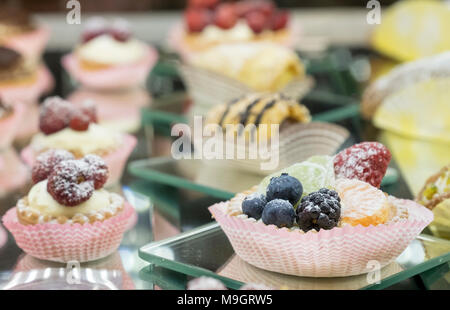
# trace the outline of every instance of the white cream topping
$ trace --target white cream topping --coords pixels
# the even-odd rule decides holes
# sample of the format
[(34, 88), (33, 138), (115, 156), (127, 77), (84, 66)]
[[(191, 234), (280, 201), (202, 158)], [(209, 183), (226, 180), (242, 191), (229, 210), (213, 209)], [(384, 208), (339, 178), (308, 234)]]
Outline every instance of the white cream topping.
[(114, 214), (117, 209), (123, 205), (123, 198), (116, 194), (110, 193), (103, 189), (95, 190), (90, 198), (86, 201), (77, 206), (69, 207), (62, 205), (55, 200), (47, 191), (47, 179), (34, 185), (31, 189), (28, 195), (28, 202), (25, 207), (19, 203), (19, 208), (29, 208), (37, 212), (42, 215), (49, 215), (55, 217), (64, 216), (70, 219), (77, 214), (89, 214), (96, 211), (110, 211)]
[(250, 27), (244, 22), (240, 21), (233, 27), (229, 29), (222, 29), (214, 25), (209, 25), (202, 31), (201, 36), (202, 41), (214, 43), (212, 42), (231, 41), (248, 41), (254, 38), (254, 34)]
[(94, 154), (102, 150), (112, 150), (117, 148), (121, 142), (121, 135), (118, 133), (91, 122), (87, 131), (76, 131), (68, 127), (55, 133), (48, 135), (44, 135), (43, 133), (39, 133), (34, 136), (31, 143), (32, 149), (38, 152), (50, 149), (62, 149), (70, 151), (76, 150), (83, 155), (94, 153)]
[(135, 39), (130, 39), (124, 42), (117, 41), (109, 35), (101, 35), (80, 46), (77, 51), (78, 57), (85, 61), (106, 65), (125, 65), (135, 63), (142, 59), (145, 55), (146, 45), (142, 42)]

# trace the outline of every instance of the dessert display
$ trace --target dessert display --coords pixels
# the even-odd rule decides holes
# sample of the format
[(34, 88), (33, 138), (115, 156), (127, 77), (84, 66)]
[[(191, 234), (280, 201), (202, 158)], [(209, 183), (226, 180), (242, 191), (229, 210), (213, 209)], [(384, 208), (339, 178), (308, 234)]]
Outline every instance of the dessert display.
[(0, 140), (0, 150), (10, 146), (17, 132), (24, 113), (24, 106), (21, 104), (17, 104), (14, 106), (7, 104), (0, 99), (0, 133), (1, 131)]
[(126, 160), (136, 145), (136, 138), (130, 135), (119, 133), (103, 127), (97, 124), (97, 114), (95, 105), (89, 102), (77, 106), (58, 97), (48, 97), (43, 104), (40, 113), (39, 122), (40, 132), (33, 137), (30, 145), (23, 150), (21, 155), (24, 160), (30, 167), (33, 166), (38, 155), (50, 149), (63, 149), (70, 152), (76, 158), (81, 158), (89, 154), (95, 154), (102, 157), (106, 162), (110, 170), (110, 177), (108, 185), (118, 182), (122, 174)]
[(175, 26), (169, 35), (169, 45), (183, 56), (187, 57), (196, 52), (202, 51), (220, 44), (250, 42), (272, 42), (289, 46), (293, 45), (298, 33), (298, 27), (293, 27), (288, 12), (276, 8), (275, 3), (268, 0), (247, 0), (234, 3), (226, 2), (218, 0), (194, 0), (188, 1), (188, 5), (184, 13), (183, 22)]
[(0, 5), (0, 45), (3, 45), (15, 50), (28, 57), (36, 59), (40, 58), (41, 55), (50, 36), (50, 31), (45, 27), (34, 22), (28, 12), (22, 9), (6, 5)]
[(117, 131), (131, 133), (138, 131), (141, 126), (141, 114), (140, 112), (142, 108), (149, 106), (151, 99), (149, 93), (145, 90), (139, 87), (119, 91), (109, 92), (102, 92), (84, 88), (80, 88), (68, 96), (67, 100), (76, 105), (83, 105), (85, 102), (90, 101), (94, 102), (97, 108), (98, 114), (98, 123), (103, 127)]
[[(223, 166), (262, 175), (266, 175), (315, 155), (330, 155), (335, 153), (343, 142), (348, 138), (349, 132), (344, 128), (338, 125), (320, 122), (310, 122), (311, 116), (308, 109), (296, 100), (280, 93), (253, 93), (235, 98), (227, 103), (213, 107), (206, 115), (206, 124), (217, 124), (227, 133), (230, 128), (234, 131), (234, 136), (230, 142), (224, 133), (224, 142), (233, 144), (235, 149), (244, 151), (245, 158), (213, 160), (206, 160), (204, 164), (214, 163), (216, 167)], [(278, 152), (279, 163), (276, 168), (266, 167), (267, 158), (254, 158), (250, 155), (251, 151), (249, 146), (253, 143), (260, 142), (266, 139), (268, 152)], [(271, 125), (279, 125), (279, 131), (276, 135), (272, 133)], [(246, 138), (243, 145), (238, 142), (238, 138)]]
[(446, 3), (441, 1), (415, 0), (404, 0), (396, 3), (387, 9), (383, 11), (380, 24), (376, 26), (371, 39), (371, 44), (377, 51), (394, 59), (400, 61), (408, 61), (415, 60), (443, 52), (450, 49), (450, 42), (446, 39), (450, 33), (450, 9)]
[(262, 269), (293, 275), (313, 277), (331, 277), (357, 275), (368, 272), (367, 263), (372, 260), (377, 260), (383, 267), (395, 259), (407, 246), (433, 219), (433, 213), (416, 202), (394, 197), (382, 192), (379, 187), (391, 158), (389, 150), (379, 142), (364, 142), (345, 149), (334, 156), (315, 156), (266, 177), (258, 186), (237, 195), (229, 201), (211, 206), (210, 210), (230, 241), (237, 255), (245, 261)]
[(53, 84), (53, 80), (47, 69), (38, 60), (28, 57), (24, 57), (20, 52), (0, 44), (0, 96), (5, 100), (12, 103), (19, 101), (25, 103), (33, 102), (38, 99), (38, 97), (51, 88)]
[(447, 117), (450, 113), (450, 109), (446, 101), (449, 91), (450, 53), (446, 52), (441, 54), (401, 65), (377, 80), (367, 88), (363, 96), (361, 107), (362, 114), (367, 118), (372, 118), (375, 126), (407, 137), (447, 143), (449, 142), (450, 124)]
[(81, 262), (93, 260), (107, 256), (117, 249), (134, 210), (122, 197), (103, 188), (107, 180), (109, 173), (106, 163), (97, 155), (89, 154), (77, 160), (72, 154), (64, 150), (50, 150), (37, 157), (32, 173), (33, 186), (27, 195), (18, 201), (17, 206), (9, 210), (3, 218), (4, 225), (13, 235), (18, 246), (28, 254), (39, 259), (61, 262), (76, 260)]
[(88, 26), (83, 33), (81, 42), (72, 53), (65, 56), (62, 60), (62, 64), (72, 77), (84, 86), (94, 89), (108, 90), (115, 89), (123, 89), (138, 86), (144, 83), (157, 58), (157, 54), (154, 49), (138, 39), (134, 38), (125, 21), (121, 20), (117, 20), (110, 25), (104, 20), (98, 18), (88, 22)]
[(436, 173), (427, 179), (423, 187), (416, 198), (417, 202), (432, 210), (434, 214), (434, 219), (429, 227), (433, 234), (439, 237), (446, 238), (450, 237), (450, 193), (450, 165), (446, 165)]

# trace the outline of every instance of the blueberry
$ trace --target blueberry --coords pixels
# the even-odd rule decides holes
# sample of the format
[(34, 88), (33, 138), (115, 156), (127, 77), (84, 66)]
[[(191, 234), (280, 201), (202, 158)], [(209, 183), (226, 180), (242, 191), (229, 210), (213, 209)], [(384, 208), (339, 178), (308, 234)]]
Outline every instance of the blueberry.
[(242, 209), (243, 213), (250, 217), (255, 219), (258, 220), (260, 219), (264, 208), (266, 204), (266, 199), (264, 195), (257, 193), (253, 193), (245, 198), (242, 204)]
[(289, 201), (281, 199), (274, 199), (266, 204), (262, 214), (262, 221), (267, 225), (273, 224), (280, 228), (283, 227), (292, 227), (294, 223), (296, 216), (295, 211), (292, 205)]
[(294, 177), (290, 176), (286, 173), (282, 173), (279, 177), (272, 177), (268, 186), (266, 194), (267, 202), (276, 199), (281, 199), (288, 200), (293, 206), (297, 203), (301, 197), (303, 193), (303, 187), (300, 181)]

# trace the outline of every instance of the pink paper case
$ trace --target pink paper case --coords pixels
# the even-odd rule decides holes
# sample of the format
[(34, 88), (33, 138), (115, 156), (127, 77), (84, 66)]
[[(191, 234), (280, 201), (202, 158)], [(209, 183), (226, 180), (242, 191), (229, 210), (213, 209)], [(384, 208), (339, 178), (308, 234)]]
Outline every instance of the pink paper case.
[(50, 37), (50, 29), (44, 26), (40, 26), (34, 30), (22, 34), (9, 37), (4, 43), (4, 45), (12, 49), (19, 51), (23, 55), (27, 57), (40, 58)]
[[(105, 186), (107, 187), (118, 183), (121, 177), (127, 160), (137, 143), (137, 139), (133, 135), (123, 134), (124, 138), (123, 145), (119, 147), (114, 151), (107, 155), (102, 157), (106, 163), (109, 169), (109, 177), (107, 182)], [(35, 160), (37, 156), (32, 149), (31, 146), (27, 146), (27, 147), (23, 149), (21, 153), (21, 157), (26, 164), (31, 168), (34, 164)]]
[(139, 62), (131, 65), (115, 66), (107, 69), (87, 71), (82, 69), (76, 56), (72, 53), (64, 56), (62, 60), (62, 65), (72, 77), (86, 87), (99, 90), (104, 90), (123, 89), (142, 85), (145, 81), (151, 69), (156, 62), (158, 55), (156, 50), (150, 47), (149, 46), (147, 55)]
[(24, 105), (19, 103), (14, 105), (14, 110), (12, 115), (8, 117), (3, 120), (0, 120), (0, 150), (9, 147), (14, 139), (19, 128), (22, 124), (23, 117), (24, 115), (25, 109)]
[(37, 78), (35, 82), (29, 85), (12, 86), (0, 87), (0, 97), (6, 101), (13, 104), (17, 102), (26, 103), (31, 103), (37, 101), (40, 96), (45, 93), (50, 91), (54, 85), (54, 81), (52, 76), (48, 69), (44, 65), (40, 65), (37, 72)]
[(14, 237), (18, 247), (28, 254), (39, 259), (65, 263), (72, 260), (83, 262), (96, 260), (107, 256), (116, 251), (120, 244), (124, 233), (129, 223), (131, 217), (135, 212), (134, 208), (127, 201), (123, 210), (114, 216), (104, 221), (97, 221), (91, 224), (67, 224), (50, 223), (30, 225), (23, 225), (18, 221), (16, 207), (9, 209), (2, 219), (4, 226), (9, 230)]
[(353, 226), (337, 227), (330, 230), (311, 231), (304, 233), (299, 230), (280, 229), (273, 225), (268, 225), (243, 216), (231, 216), (226, 213), (227, 202), (214, 205), (208, 208), (227, 236), (234, 250), (239, 257), (250, 264), (263, 269), (290, 275), (310, 277), (341, 277), (361, 274), (369, 272), (368, 262), (375, 260), (383, 267), (391, 262), (404, 251), (409, 244), (433, 219), (433, 212), (410, 200), (403, 200), (391, 197), (391, 202), (407, 207), (410, 217), (406, 220), (402, 220), (392, 223), (366, 227), (360, 226)]

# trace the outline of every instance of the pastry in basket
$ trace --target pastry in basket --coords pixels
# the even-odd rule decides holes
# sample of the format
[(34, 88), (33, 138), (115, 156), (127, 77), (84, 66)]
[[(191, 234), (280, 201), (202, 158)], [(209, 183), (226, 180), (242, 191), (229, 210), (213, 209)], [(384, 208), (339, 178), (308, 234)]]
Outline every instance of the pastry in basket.
[(18, 246), (28, 254), (41, 259), (63, 262), (74, 260), (82, 262), (96, 259), (107, 256), (117, 249), (134, 210), (120, 195), (109, 192), (103, 188), (107, 180), (109, 173), (107, 165), (100, 157), (90, 154), (78, 159), (65, 150), (50, 150), (38, 157), (33, 167), (32, 176), (34, 185), (26, 196), (19, 200), (16, 207), (8, 211), (3, 218), (4, 225), (13, 235)]
[(62, 63), (66, 70), (77, 80), (85, 86), (95, 89), (114, 89), (121, 88), (123, 89), (143, 84), (157, 57), (156, 51), (145, 43), (135, 38), (130, 31), (126, 22), (122, 20), (117, 20), (110, 25), (102, 19), (98, 18), (90, 20), (82, 36), (82, 40), (74, 50), (74, 51), (63, 58)]
[(33, 165), (38, 155), (50, 149), (63, 149), (70, 152), (77, 158), (81, 158), (89, 154), (95, 154), (100, 156), (105, 160), (109, 167), (111, 174), (108, 185), (118, 182), (121, 176), (126, 161), (136, 144), (136, 140), (133, 136), (116, 132), (110, 129), (105, 128), (97, 124), (97, 118), (96, 107), (90, 101), (83, 105), (75, 105), (58, 97), (49, 97), (44, 102), (41, 108), (39, 120), (40, 132), (33, 137), (30, 145), (22, 151), (22, 157), (29, 166)]
[(258, 186), (237, 195), (229, 201), (213, 206), (209, 209), (228, 237), (236, 253), (245, 261), (260, 268), (292, 275), (320, 277), (349, 276), (368, 272), (368, 262), (375, 260), (383, 267), (396, 258), (433, 218), (432, 212), (413, 201), (395, 198), (384, 193), (378, 188), (392, 156), (385, 146), (376, 142), (363, 142), (346, 149), (334, 156), (316, 156), (267, 177)]
[(450, 141), (450, 123), (447, 116), (450, 115), (450, 107), (447, 102), (450, 86), (450, 52), (437, 55), (401, 65), (386, 75), (375, 81), (364, 93), (361, 107), (362, 113), (366, 118), (372, 118), (375, 126), (409, 137), (446, 142)]
[(383, 11), (380, 24), (376, 26), (371, 39), (372, 46), (379, 52), (399, 61), (409, 61), (418, 59), (440, 53), (450, 49), (450, 41), (447, 39), (450, 34), (450, 7), (444, 2), (431, 0), (404, 0), (396, 3), (387, 9)]
[(38, 98), (43, 92), (47, 91), (51, 88), (53, 81), (47, 69), (34, 58), (24, 57), (20, 52), (0, 44), (0, 96), (5, 100), (12, 103), (18, 102), (29, 103)]
[(184, 14), (184, 25), (179, 24), (174, 27), (170, 34), (170, 44), (183, 56), (189, 56), (190, 54), (210, 48), (220, 44), (228, 43), (251, 42), (267, 41), (285, 45), (293, 45), (295, 28), (290, 25), (290, 17), (288, 12), (278, 9), (272, 1), (268, 0), (247, 0), (233, 3), (217, 0), (190, 0)]
[(269, 43), (243, 43), (241, 44), (225, 44), (209, 49), (205, 52), (199, 53), (190, 59), (188, 63), (193, 66), (199, 68), (204, 69), (240, 82), (255, 91), (278, 91), (283, 89), (290, 83), (294, 81), (301, 81), (305, 79), (305, 69), (302, 62), (295, 52), (285, 47)]
[(20, 8), (6, 5), (0, 5), (0, 44), (19, 51), (28, 57), (39, 59), (51, 34), (48, 29), (34, 22), (28, 12)]
[[(227, 103), (214, 107), (208, 114), (206, 120), (207, 124), (217, 124), (225, 129), (227, 125), (244, 125), (242, 126), (254, 125), (257, 131), (260, 125), (267, 125), (267, 137), (270, 138), (270, 129), (272, 124), (276, 124), (282, 126), (288, 126), (295, 123), (308, 123), (311, 119), (309, 111), (306, 107), (295, 100), (282, 95), (282, 94), (257, 93), (244, 96)], [(236, 132), (238, 127), (234, 126)]]

